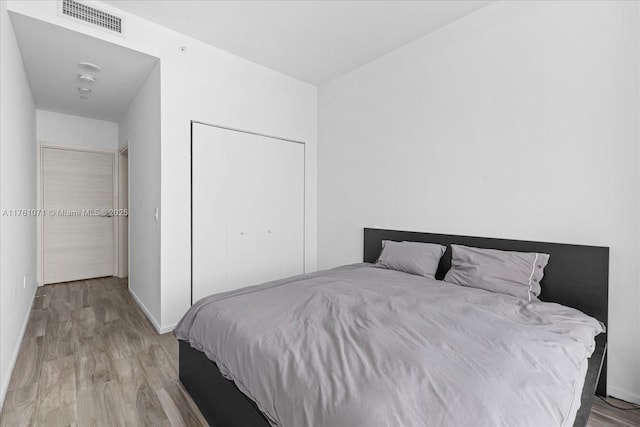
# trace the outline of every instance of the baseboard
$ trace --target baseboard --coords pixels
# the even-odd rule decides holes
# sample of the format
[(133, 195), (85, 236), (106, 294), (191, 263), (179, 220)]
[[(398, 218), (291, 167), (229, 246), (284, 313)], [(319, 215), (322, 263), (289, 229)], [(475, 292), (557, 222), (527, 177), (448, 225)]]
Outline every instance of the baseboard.
[(624, 401), (636, 404), (640, 404), (640, 395), (635, 394), (613, 387), (609, 386), (607, 391), (610, 397), (611, 396)]
[(173, 331), (175, 328), (177, 324), (178, 323), (174, 323), (174, 324), (163, 326), (160, 328), (159, 333), (162, 334), (168, 333)]
[(163, 333), (160, 324), (146, 307), (139, 297), (135, 293), (130, 287), (128, 289), (130, 294), (152, 324), (158, 333), (161, 334)]
[(37, 287), (35, 286), (33, 292), (31, 299), (31, 303), (22, 324), (18, 337), (17, 344), (12, 355), (7, 374), (3, 381), (0, 391), (0, 410), (2, 409), (8, 389), (12, 375), (21, 347), (29, 320), (32, 308), (34, 303)]

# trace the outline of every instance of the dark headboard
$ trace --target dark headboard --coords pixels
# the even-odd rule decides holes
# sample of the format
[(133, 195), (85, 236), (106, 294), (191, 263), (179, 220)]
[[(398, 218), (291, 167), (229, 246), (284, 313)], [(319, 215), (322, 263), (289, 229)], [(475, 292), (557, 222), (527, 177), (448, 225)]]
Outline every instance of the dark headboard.
[(376, 261), (382, 248), (381, 240), (425, 242), (446, 245), (447, 249), (440, 262), (436, 278), (441, 280), (451, 266), (451, 243), (482, 248), (528, 252), (536, 252), (550, 254), (550, 259), (541, 282), (542, 291), (539, 298), (543, 301), (559, 303), (579, 310), (608, 325), (608, 285), (609, 247), (602, 247), (488, 238), (413, 232), (364, 228), (364, 262), (372, 263)]

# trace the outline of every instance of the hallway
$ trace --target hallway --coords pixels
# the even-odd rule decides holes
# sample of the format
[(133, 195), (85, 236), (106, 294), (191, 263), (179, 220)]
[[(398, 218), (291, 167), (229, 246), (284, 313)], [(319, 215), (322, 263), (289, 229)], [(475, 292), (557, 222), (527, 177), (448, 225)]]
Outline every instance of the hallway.
[(158, 335), (128, 292), (126, 279), (104, 278), (51, 285), (38, 288), (28, 325), (0, 419), (0, 426), (114, 426), (118, 425), (189, 426), (207, 425), (197, 408), (177, 380), (178, 346), (173, 334)]

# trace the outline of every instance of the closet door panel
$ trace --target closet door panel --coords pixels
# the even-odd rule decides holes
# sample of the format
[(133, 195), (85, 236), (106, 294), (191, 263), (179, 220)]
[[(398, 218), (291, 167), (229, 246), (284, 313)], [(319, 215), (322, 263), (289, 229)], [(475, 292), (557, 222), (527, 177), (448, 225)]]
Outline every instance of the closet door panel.
[(227, 195), (229, 168), (228, 158), (230, 145), (226, 143), (228, 136), (223, 134), (216, 128), (205, 126), (194, 126), (192, 153), (192, 222), (193, 302), (211, 294), (225, 290), (228, 276), (227, 261), (227, 226), (228, 222)]
[(227, 160), (229, 168), (227, 209), (229, 213), (229, 223), (228, 268), (231, 273), (226, 287), (232, 289), (255, 284), (263, 275), (266, 268), (266, 261), (260, 250), (263, 238), (260, 224), (255, 220), (261, 216), (261, 207), (259, 203), (265, 190), (263, 177), (265, 173), (265, 158), (269, 153), (263, 142), (257, 136), (233, 131), (234, 135), (231, 141), (230, 154)]
[(261, 179), (264, 190), (256, 204), (259, 208), (260, 214), (255, 218), (258, 225), (260, 238), (258, 250), (263, 261), (261, 274), (262, 282), (283, 278), (281, 264), (282, 242), (281, 205), (281, 182), (280, 177), (283, 165), (282, 148), (283, 142), (273, 139), (265, 139), (263, 146), (267, 149), (264, 154), (263, 171)]
[(304, 144), (284, 143), (280, 154), (283, 166), (279, 176), (281, 181), (279, 185), (280, 191), (280, 220), (282, 225), (281, 238), (281, 262), (282, 266), (281, 275), (285, 277), (304, 273), (304, 154)]

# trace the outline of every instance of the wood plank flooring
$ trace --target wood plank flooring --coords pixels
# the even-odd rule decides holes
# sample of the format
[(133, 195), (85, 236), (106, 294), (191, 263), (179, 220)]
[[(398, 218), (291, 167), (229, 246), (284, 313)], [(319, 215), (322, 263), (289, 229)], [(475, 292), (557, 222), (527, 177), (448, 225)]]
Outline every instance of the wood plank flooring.
[[(629, 411), (619, 410), (610, 406), (603, 402), (600, 398), (596, 398), (592, 407), (588, 423), (588, 427), (607, 427), (612, 426), (635, 427), (640, 426), (640, 410), (631, 410)], [(632, 405), (626, 402), (611, 397), (606, 400), (617, 407), (628, 408), (638, 408), (638, 405)]]
[[(158, 335), (128, 292), (126, 279), (105, 278), (43, 286), (38, 289), (21, 349), (0, 417), (0, 427), (12, 426), (207, 426), (206, 422), (193, 402), (178, 380), (178, 345), (172, 334)], [(640, 426), (640, 411), (618, 411), (596, 398), (589, 421), (588, 427), (621, 426)], [(625, 402), (610, 400), (618, 406), (625, 406)]]
[(178, 346), (172, 334), (158, 335), (128, 292), (126, 279), (106, 278), (43, 286), (38, 289), (25, 335), (0, 418), (0, 426), (207, 426), (206, 422), (193, 402), (178, 380)]

